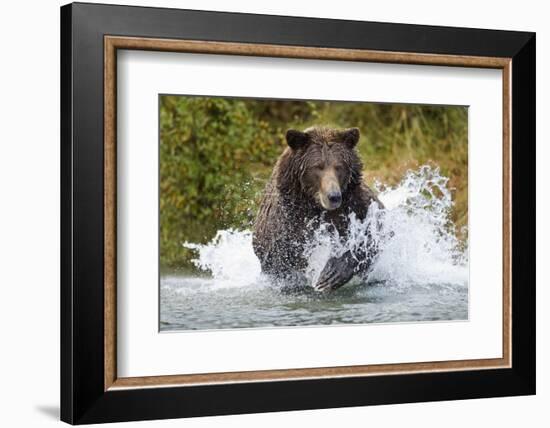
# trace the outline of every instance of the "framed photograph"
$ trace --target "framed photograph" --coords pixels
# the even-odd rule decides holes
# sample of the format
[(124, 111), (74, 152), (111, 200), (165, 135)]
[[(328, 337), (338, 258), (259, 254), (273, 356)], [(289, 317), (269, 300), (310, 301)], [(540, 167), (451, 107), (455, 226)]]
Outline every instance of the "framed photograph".
[(533, 33), (75, 3), (61, 7), (61, 420), (77, 424), (535, 394), (535, 37)]

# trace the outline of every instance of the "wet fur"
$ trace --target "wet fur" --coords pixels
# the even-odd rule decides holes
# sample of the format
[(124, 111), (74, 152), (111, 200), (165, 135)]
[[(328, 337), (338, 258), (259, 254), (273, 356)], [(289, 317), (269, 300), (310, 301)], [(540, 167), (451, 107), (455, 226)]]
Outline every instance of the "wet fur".
[[(346, 131), (317, 127), (306, 130), (308, 141), (297, 149), (288, 147), (277, 161), (270, 179), (265, 189), (254, 227), (253, 240), (254, 250), (261, 263), (263, 272), (278, 278), (295, 278), (305, 271), (308, 262), (303, 255), (304, 249), (322, 219), (336, 228), (340, 236), (347, 237), (349, 225), (349, 214), (353, 212), (360, 219), (364, 219), (371, 204), (376, 201), (382, 208), (381, 203), (370, 188), (363, 182), (362, 175), (363, 165), (354, 147), (359, 137), (356, 130)], [(362, 260), (357, 260), (347, 253), (338, 259), (330, 259), (315, 287), (320, 290), (335, 289), (346, 283), (354, 274), (367, 269), (374, 254), (365, 254)], [(330, 211), (323, 208), (319, 202), (320, 183), (319, 176), (315, 171), (319, 165), (334, 169), (340, 185), (342, 200), (340, 207)]]

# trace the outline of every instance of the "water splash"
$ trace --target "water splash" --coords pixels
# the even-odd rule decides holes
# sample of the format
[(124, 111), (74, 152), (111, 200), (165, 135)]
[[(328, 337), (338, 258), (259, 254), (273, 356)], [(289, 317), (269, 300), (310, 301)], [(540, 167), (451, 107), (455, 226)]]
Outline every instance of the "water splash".
[(392, 284), (425, 284), (444, 283), (468, 286), (468, 251), (457, 237), (456, 229), (450, 218), (453, 203), (448, 185), (448, 178), (441, 175), (439, 168), (424, 166), (415, 171), (408, 171), (398, 187), (383, 189), (378, 185), (379, 197), (386, 206), (381, 223), (381, 229), (376, 237), (380, 242), (381, 250), (371, 272), (370, 279), (376, 281), (386, 281)]
[[(448, 187), (448, 179), (441, 174), (439, 169), (423, 165), (417, 171), (408, 171), (400, 183), (394, 187), (375, 186), (379, 197), (386, 207), (382, 210), (372, 205), (365, 220), (358, 219), (353, 213), (350, 217), (350, 236), (344, 241), (325, 223), (314, 231), (314, 240), (305, 250), (309, 263), (305, 275), (311, 283), (315, 282), (328, 259), (348, 251), (357, 254), (375, 244), (380, 250), (369, 271), (368, 282), (382, 282), (399, 290), (417, 285), (428, 287), (432, 284), (448, 284), (452, 286), (468, 286), (468, 262), (467, 251), (457, 237), (455, 227), (450, 218), (452, 203), (451, 193)], [(200, 269), (211, 273), (217, 287), (242, 287), (262, 283), (260, 264), (253, 251), (251, 231), (220, 230), (211, 242), (205, 245), (188, 243), (183, 245), (198, 252), (198, 258), (192, 262)]]
[(261, 265), (253, 250), (252, 243), (252, 231), (239, 231), (232, 229), (218, 231), (213, 239), (207, 244), (184, 243), (184, 247), (198, 251), (198, 258), (192, 260), (193, 264), (198, 268), (204, 271), (210, 272), (220, 287), (232, 287), (247, 286), (258, 282), (261, 275)]

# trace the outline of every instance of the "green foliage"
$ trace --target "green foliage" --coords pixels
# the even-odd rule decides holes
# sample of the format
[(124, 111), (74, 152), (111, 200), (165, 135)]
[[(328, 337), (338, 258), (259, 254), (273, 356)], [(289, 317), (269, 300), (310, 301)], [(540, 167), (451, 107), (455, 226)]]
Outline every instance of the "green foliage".
[(261, 193), (277, 158), (285, 147), (284, 134), (288, 128), (302, 129), (315, 124), (344, 128), (357, 126), (362, 131), (358, 149), (365, 164), (365, 177), (368, 183), (377, 180), (388, 185), (396, 185), (406, 170), (427, 163), (439, 166), (444, 174), (449, 176), (455, 202), (453, 217), (458, 228), (467, 224), (467, 167), (468, 157), (467, 134), (467, 108), (460, 107), (334, 102), (235, 99), (177, 96), (162, 96), (160, 106), (160, 230), (161, 266), (187, 269), (192, 267), (190, 261), (194, 254), (182, 246), (183, 242), (205, 243), (212, 239), (217, 230), (231, 227), (241, 229), (250, 227), (255, 215)]
[(250, 209), (256, 195), (258, 186), (254, 184), (269, 168), (280, 151), (280, 143), (272, 140), (268, 124), (252, 115), (245, 101), (216, 98), (161, 96), (160, 129), (161, 134), (160, 155), (160, 237), (161, 265), (189, 267), (190, 252), (181, 245), (184, 241), (205, 242), (212, 238), (217, 229), (249, 224), (255, 214)]

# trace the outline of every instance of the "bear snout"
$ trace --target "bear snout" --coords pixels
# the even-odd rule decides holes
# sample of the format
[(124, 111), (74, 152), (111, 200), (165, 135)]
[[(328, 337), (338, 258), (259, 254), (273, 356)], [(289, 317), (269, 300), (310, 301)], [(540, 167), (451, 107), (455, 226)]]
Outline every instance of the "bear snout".
[(319, 201), (322, 207), (327, 210), (334, 210), (340, 207), (342, 203), (342, 195), (340, 189), (334, 189), (327, 192), (320, 192), (319, 197)]
[(342, 201), (342, 196), (340, 191), (333, 191), (335, 192), (330, 192), (328, 195), (328, 199), (331, 205), (336, 208), (339, 207)]
[(330, 167), (325, 169), (322, 174), (319, 193), (321, 206), (327, 210), (334, 210), (340, 207), (342, 200), (342, 195), (340, 185), (334, 168)]

